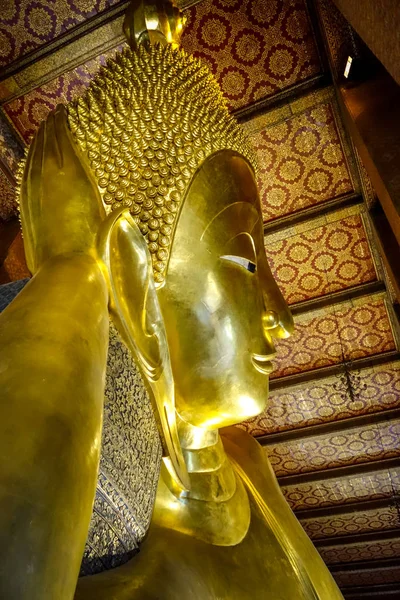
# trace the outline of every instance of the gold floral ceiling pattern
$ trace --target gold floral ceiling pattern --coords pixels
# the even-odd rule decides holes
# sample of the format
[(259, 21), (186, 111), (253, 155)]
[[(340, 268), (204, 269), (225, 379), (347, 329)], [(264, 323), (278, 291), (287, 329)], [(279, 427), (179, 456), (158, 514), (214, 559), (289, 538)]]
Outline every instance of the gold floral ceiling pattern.
[(311, 539), (315, 540), (327, 537), (341, 536), (349, 534), (364, 533), (379, 530), (387, 530), (396, 527), (400, 527), (399, 515), (396, 505), (380, 508), (357, 512), (351, 512), (343, 514), (339, 516), (325, 516), (317, 518), (305, 519), (301, 520), (302, 525), (305, 530)]
[(268, 236), (266, 240), (266, 251), (272, 271), (288, 303), (292, 304), (348, 288), (352, 286), (376, 280), (375, 268), (361, 214), (346, 216), (342, 214), (319, 218), (288, 230), (284, 229), (277, 234)]
[(118, 0), (53, 0), (49, 2), (25, 0), (15, 0), (2, 3), (0, 19), (0, 65), (8, 65), (30, 52), (53, 40), (69, 30), (108, 8), (118, 3)]
[(268, 221), (332, 199), (354, 190), (337, 129), (331, 104), (323, 104), (313, 108), (309, 108), (301, 114), (266, 128), (250, 137), (255, 148), (260, 165), (260, 172), (258, 181), (264, 217)]
[(338, 563), (342, 563), (396, 557), (400, 556), (400, 537), (390, 540), (383, 540), (376, 542), (369, 542), (351, 543), (343, 545), (328, 546), (319, 550), (322, 557), (328, 565)]
[(282, 486), (282, 490), (293, 511), (303, 511), (317, 507), (329, 507), (350, 504), (352, 505), (367, 500), (375, 500), (390, 499), (400, 492), (400, 467), (389, 469), (384, 469), (360, 475), (341, 477), (336, 478)]
[(398, 443), (400, 432), (400, 418), (387, 423), (380, 423), (353, 428), (339, 432), (319, 435), (278, 443), (272, 446), (266, 446), (266, 452), (275, 472), (278, 477), (302, 473), (308, 473), (338, 467), (377, 461), (384, 458), (395, 458), (400, 457), (400, 447)]
[[(286, 431), (318, 424), (325, 423), (400, 407), (400, 363), (390, 363), (365, 369), (349, 376), (349, 381), (334, 376), (301, 384), (275, 391), (270, 393), (268, 405), (264, 412), (242, 424), (241, 427), (254, 436), (259, 436), (280, 431)], [(349, 389), (352, 384), (356, 385), (359, 391), (356, 398), (352, 397)]]
[(314, 313), (303, 315), (295, 319), (295, 331), (292, 337), (286, 340), (279, 340), (276, 345), (278, 353), (271, 379), (315, 369), (375, 354), (381, 354), (395, 349), (395, 343), (386, 306), (383, 298), (376, 299), (367, 297), (351, 302), (342, 304), (325, 309), (315, 317)]
[[(399, 581), (399, 573), (390, 563), (379, 576), (374, 562), (400, 560), (400, 531), (396, 501), (400, 493), (399, 445), (400, 421), (400, 385), (399, 332), (385, 285), (384, 273), (374, 243), (366, 205), (362, 205), (360, 171), (343, 127), (333, 87), (322, 87), (323, 50), (313, 32), (316, 14), (307, 0), (201, 0), (187, 10), (188, 24), (182, 46), (208, 64), (221, 85), (230, 107), (247, 120), (244, 124), (259, 160), (259, 186), (266, 232), (265, 245), (273, 273), (295, 315), (296, 330), (292, 338), (277, 343), (278, 355), (271, 381), (270, 402), (264, 413), (240, 425), (263, 442), (287, 499), (347, 595), (354, 585), (346, 570), (354, 563), (357, 568), (357, 582)], [(47, 44), (71, 36), (100, 13), (109, 14), (121, 3), (116, 0), (54, 0), (50, 3), (27, 0), (7, 0), (0, 16), (0, 55), (4, 65), (20, 66), (19, 81), (30, 80), (35, 61), (26, 68), (20, 61), (46, 50)], [(38, 66), (38, 81), (11, 96), (2, 107), (18, 138), (28, 144), (42, 119), (57, 105), (79, 95), (105, 60), (117, 49), (77, 61), (52, 76), (51, 56), (48, 78), (43, 75), (45, 60)], [(0, 128), (0, 185), (2, 218), (16, 210), (13, 201), (13, 173), (21, 151), (19, 144)], [(7, 260), (11, 280), (25, 276), (20, 239), (15, 240)], [(340, 22), (329, 22), (329, 45), (340, 52)], [(320, 88), (305, 92), (306, 83)], [(326, 18), (326, 0), (316, 0), (317, 5), (323, 4)], [(63, 48), (66, 58), (72, 43)]]
[(41, 121), (46, 118), (47, 114), (56, 107), (58, 103), (66, 103), (78, 97), (83, 92), (106, 59), (115, 54), (115, 50), (111, 50), (108, 54), (89, 61), (87, 63), (67, 72), (48, 83), (33, 90), (27, 94), (16, 99), (4, 106), (4, 110), (22, 138), (26, 143), (30, 142)]
[(321, 68), (305, 1), (278, 0), (205, 0), (188, 11), (188, 20), (187, 31), (183, 39), (183, 47), (189, 52), (202, 59), (209, 67), (216, 77), (232, 109), (241, 108), (280, 91), (320, 72)]

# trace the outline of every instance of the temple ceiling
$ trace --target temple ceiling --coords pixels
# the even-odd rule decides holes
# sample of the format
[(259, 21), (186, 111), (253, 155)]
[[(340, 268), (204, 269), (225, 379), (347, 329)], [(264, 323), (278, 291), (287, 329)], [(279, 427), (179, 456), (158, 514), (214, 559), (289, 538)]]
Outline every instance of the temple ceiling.
[[(268, 410), (240, 426), (259, 439), (269, 457), (286, 498), (331, 569), (346, 598), (379, 597), (365, 592), (368, 587), (400, 584), (400, 529), (398, 503), (400, 488), (400, 383), (399, 324), (393, 309), (393, 294), (377, 249), (367, 211), (375, 195), (345, 131), (333, 86), (329, 84), (329, 69), (316, 18), (319, 13), (325, 23), (328, 48), (338, 62), (343, 49), (343, 22), (328, 0), (202, 0), (198, 2), (180, 1), (189, 19), (182, 46), (208, 64), (221, 85), (232, 111), (244, 124), (259, 161), (258, 179), (265, 227), (265, 246), (273, 274), (293, 311), (296, 329), (292, 338), (277, 343), (278, 355), (271, 378)], [(0, 218), (10, 218), (16, 211), (13, 195), (15, 169), (24, 145), (28, 144), (42, 119), (60, 102), (68, 102), (83, 91), (100, 66), (124, 43), (121, 30), (122, 16), (127, 3), (114, 0), (56, 0), (51, 3), (7, 0), (0, 16), (0, 54), (3, 73), (0, 77)], [(2, 278), (17, 279), (26, 275), (19, 236), (15, 238), (1, 271)]]

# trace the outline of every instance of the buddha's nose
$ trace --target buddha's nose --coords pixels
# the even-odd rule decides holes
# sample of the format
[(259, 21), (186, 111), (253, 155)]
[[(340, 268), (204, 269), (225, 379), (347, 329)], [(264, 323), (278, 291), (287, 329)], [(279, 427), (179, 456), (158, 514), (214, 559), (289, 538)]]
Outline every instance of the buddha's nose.
[(264, 329), (268, 331), (272, 330), (278, 326), (279, 324), (279, 317), (276, 311), (272, 310), (267, 310), (263, 315), (262, 320)]
[(288, 338), (293, 333), (294, 327), (293, 319), (290, 311), (282, 295), (280, 293), (275, 295), (271, 303), (271, 298), (264, 297), (265, 310), (263, 311), (262, 322), (263, 328), (267, 335), (273, 338)]

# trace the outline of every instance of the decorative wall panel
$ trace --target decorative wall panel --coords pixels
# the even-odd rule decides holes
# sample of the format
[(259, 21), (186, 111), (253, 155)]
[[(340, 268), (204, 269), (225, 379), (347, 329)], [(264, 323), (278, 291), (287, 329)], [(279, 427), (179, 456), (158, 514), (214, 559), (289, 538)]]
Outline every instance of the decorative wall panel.
[(268, 221), (335, 198), (352, 191), (353, 188), (338, 130), (335, 121), (332, 103), (327, 103), (309, 108), (302, 113), (252, 134), (250, 138), (257, 154), (260, 168), (258, 180), (264, 220)]
[(86, 575), (112, 568), (127, 561), (138, 550), (150, 524), (158, 481), (161, 456), (161, 444), (149, 397), (137, 367), (114, 326), (111, 323), (107, 365), (103, 427), (100, 463), (95, 502), (80, 574)]
[(313, 228), (313, 222), (306, 222), (307, 230), (304, 225), (288, 230), (279, 231), (279, 235), (267, 236), (265, 240), (266, 251), (272, 271), (288, 304), (299, 302), (342, 290), (360, 284), (376, 280), (376, 273), (361, 216), (359, 214), (321, 225), (319, 218)]
[(58, 37), (62, 34), (91, 17), (118, 3), (120, 0), (55, 0), (47, 1), (41, 0), (33, 2), (29, 0), (8, 0), (2, 3), (0, 17), (0, 66), (8, 65), (23, 56)]
[(2, 283), (21, 280), (25, 278), (29, 278), (31, 275), (26, 264), (25, 253), (23, 244), (22, 233), (23, 232), (19, 231), (10, 246), (0, 270), (0, 275)]
[(371, 500), (388, 499), (400, 493), (400, 468), (395, 469), (387, 469), (359, 475), (317, 481), (284, 486), (281, 489), (292, 509), (296, 511), (320, 507), (334, 506)]
[(383, 353), (395, 349), (395, 345), (387, 312), (383, 298), (376, 299), (368, 297), (337, 305), (318, 313), (299, 315), (295, 320), (295, 332), (289, 340), (276, 340), (277, 356), (275, 360), (275, 369), (271, 375), (271, 379), (315, 369), (325, 366), (337, 364), (345, 360), (351, 361), (357, 358)]
[(318, 74), (321, 69), (308, 15), (304, 0), (204, 0), (187, 11), (188, 23), (182, 42), (183, 47), (189, 52), (202, 59), (210, 68), (219, 82), (231, 108), (236, 109), (247, 105), (278, 92)]
[(336, 572), (332, 574), (337, 583), (341, 587), (350, 587), (355, 585), (362, 586), (376, 585), (400, 582), (400, 566), (398, 567), (384, 567), (377, 569), (367, 569), (363, 570), (359, 569), (355, 570)]
[(334, 564), (344, 562), (356, 562), (366, 560), (373, 560), (387, 558), (400, 557), (400, 537), (392, 539), (373, 542), (351, 543), (353, 544), (329, 546), (318, 548), (320, 554), (324, 561), (329, 564)]
[(394, 529), (400, 527), (400, 523), (399, 514), (396, 506), (392, 506), (337, 515), (320, 517), (315, 517), (311, 519), (301, 519), (301, 524), (311, 539), (315, 540), (330, 537), (364, 533), (376, 531)]
[(34, 133), (39, 126), (41, 121), (46, 118), (49, 112), (55, 108), (57, 104), (69, 102), (81, 94), (88, 85), (102, 64), (104, 64), (109, 57), (115, 54), (116, 48), (108, 53), (90, 61), (83, 65), (59, 77), (47, 84), (37, 88), (31, 92), (12, 101), (4, 106), (4, 110), (27, 144), (30, 142)]
[(1, 168), (0, 169), (0, 219), (8, 219), (13, 216), (17, 213), (17, 207), (15, 195), (15, 188)]
[(400, 433), (400, 420), (394, 420), (387, 423), (379, 423), (357, 428), (351, 428), (342, 432), (325, 434), (279, 443), (273, 446), (266, 446), (265, 449), (275, 473), (278, 477), (327, 469), (336, 467), (375, 461), (381, 459), (400, 456), (400, 445), (398, 441)]
[(1, 110), (0, 111), (0, 160), (8, 171), (11, 173), (15, 173), (20, 159), (22, 158), (23, 152), (21, 143), (17, 140), (15, 135)]
[(334, 421), (395, 408), (400, 406), (400, 361), (354, 372), (349, 372), (349, 379), (337, 376), (310, 382), (271, 392), (266, 410), (259, 415), (239, 425), (253, 436), (262, 435)]

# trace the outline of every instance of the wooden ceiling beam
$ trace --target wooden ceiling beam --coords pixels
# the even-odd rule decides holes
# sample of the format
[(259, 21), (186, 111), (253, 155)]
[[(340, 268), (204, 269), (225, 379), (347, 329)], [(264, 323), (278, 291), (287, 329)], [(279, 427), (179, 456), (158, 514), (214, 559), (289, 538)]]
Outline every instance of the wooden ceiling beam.
[[(26, 94), (36, 87), (41, 86), (70, 70), (113, 49), (125, 42), (122, 26), (125, 12), (130, 0), (122, 0), (118, 5), (111, 7), (88, 19), (62, 34), (55, 39), (24, 55), (19, 59), (2, 68), (0, 78), (0, 104), (4, 104), (18, 97)], [(202, 0), (178, 0), (178, 5), (184, 10)]]
[(400, 360), (400, 352), (394, 350), (385, 353), (372, 356), (355, 359), (346, 364), (342, 363), (316, 369), (302, 373), (285, 376), (270, 380), (269, 389), (272, 391), (283, 389), (294, 385), (316, 381), (325, 378), (341, 374), (347, 370), (352, 371), (381, 365)]
[(257, 441), (263, 446), (301, 439), (329, 433), (333, 433), (342, 432), (352, 428), (381, 423), (393, 419), (400, 418), (400, 408), (385, 410), (379, 412), (371, 413), (324, 423), (302, 427), (256, 437)]
[(363, 586), (357, 586), (351, 587), (341, 588), (342, 594), (343, 592), (345, 598), (355, 600), (359, 598), (365, 599), (372, 598), (378, 598), (381, 600), (385, 597), (390, 593), (393, 598), (395, 597), (400, 598), (400, 583), (395, 582), (386, 584)]
[(327, 469), (313, 471), (306, 473), (299, 473), (283, 476), (277, 478), (280, 486), (297, 485), (315, 481), (319, 481), (332, 479), (336, 479), (344, 477), (352, 477), (392, 468), (398, 468), (400, 464), (399, 457), (395, 457), (360, 463)]
[(322, 297), (312, 299), (290, 305), (290, 309), (293, 316), (294, 316), (325, 308), (334, 304), (339, 304), (353, 299), (386, 291), (386, 287), (384, 281), (376, 281), (357, 285), (351, 288), (328, 294)]
[(356, 534), (352, 534), (321, 539), (317, 540), (313, 540), (313, 544), (318, 548), (330, 546), (336, 546), (352, 544), (357, 544), (367, 542), (377, 542), (395, 539), (400, 539), (400, 528), (392, 529), (391, 530), (367, 532)]
[(325, 87), (331, 84), (332, 80), (329, 73), (323, 72), (297, 84), (291, 86), (279, 92), (261, 99), (248, 105), (232, 111), (232, 113), (241, 124), (252, 119), (256, 116), (277, 108), (285, 104), (293, 102), (303, 96), (307, 94)]
[(365, 571), (369, 571), (391, 569), (399, 566), (399, 558), (386, 558), (353, 562), (349, 563), (350, 562), (335, 563), (330, 566), (330, 570), (332, 573), (341, 572)]
[(394, 493), (390, 498), (384, 498), (372, 500), (367, 500), (332, 506), (326, 506), (310, 509), (306, 509), (295, 511), (296, 517), (300, 520), (318, 518), (328, 516), (334, 516), (363, 511), (371, 510), (393, 506), (397, 506), (398, 500), (400, 500), (400, 496)]
[(268, 235), (284, 229), (289, 228), (314, 218), (323, 216), (342, 209), (357, 205), (363, 205), (363, 199), (361, 195), (356, 193), (350, 193), (328, 201), (318, 204), (288, 215), (283, 216), (268, 222), (264, 223), (264, 236)]

